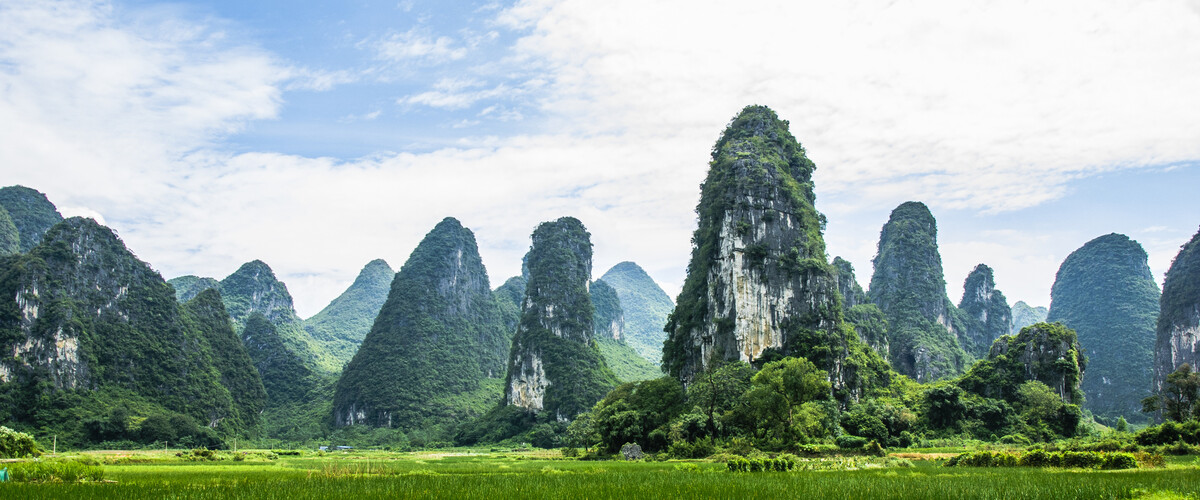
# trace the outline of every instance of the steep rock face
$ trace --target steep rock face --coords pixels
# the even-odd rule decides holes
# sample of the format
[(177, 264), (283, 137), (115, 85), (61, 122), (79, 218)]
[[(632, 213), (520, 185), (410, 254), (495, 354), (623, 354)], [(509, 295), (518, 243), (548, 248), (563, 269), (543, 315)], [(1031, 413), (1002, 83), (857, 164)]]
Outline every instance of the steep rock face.
[(0, 206), (0, 257), (16, 254), (21, 252), (20, 243), (20, 234), (9, 214), (6, 209)]
[(348, 362), (353, 356), (372, 326), (375, 319), (387, 298), (395, 272), (383, 259), (377, 259), (368, 263), (360, 272), (350, 287), (319, 312), (303, 322), (305, 330), (331, 354), (340, 366)]
[(837, 287), (842, 299), (843, 309), (847, 310), (859, 304), (868, 303), (869, 299), (864, 291), (856, 280), (854, 268), (850, 262), (839, 256), (833, 259), (832, 263), (837, 275)]
[(1086, 405), (1098, 419), (1111, 423), (1121, 416), (1129, 419), (1141, 419), (1141, 400), (1148, 395), (1152, 385), (1155, 333), (1160, 294), (1147, 263), (1147, 255), (1139, 243), (1119, 234), (1109, 234), (1092, 240), (1068, 256), (1058, 270), (1051, 292), (1051, 303), (1047, 320), (1061, 322), (1076, 331), (1089, 359), (1089, 370), (1081, 385), (1087, 398)]
[(254, 311), (246, 317), (241, 330), (240, 339), (258, 373), (267, 396), (268, 406), (273, 408), (302, 401), (319, 385), (318, 377), (311, 366), (293, 350), (287, 347), (287, 342), (279, 333), (276, 325), (260, 312)]
[[(453, 218), (446, 218), (427, 234), (392, 281), (389, 294), (361, 347), (347, 366), (337, 385), (334, 400), (334, 417), (338, 426), (359, 424), (415, 429), (436, 425), (450, 425), (465, 418), (480, 415), (494, 399), (505, 366), (511, 334), (504, 324), (500, 307), (492, 293), (473, 233)], [(490, 389), (487, 397), (474, 394), (482, 389)], [(496, 383), (484, 385), (489, 378)]]
[(965, 280), (963, 296), (958, 307), (964, 317), (964, 328), (960, 340), (964, 350), (976, 357), (983, 357), (996, 339), (1005, 334), (1009, 333), (1012, 327), (1012, 310), (1008, 305), (1005, 297), (1002, 292), (996, 289), (992, 269), (984, 264), (978, 264)]
[(9, 214), (20, 235), (20, 252), (27, 252), (40, 242), (43, 234), (63, 219), (55, 207), (42, 192), (22, 186), (9, 186), (0, 189), (0, 204)]
[(533, 231), (531, 248), (526, 257), (529, 271), (529, 278), (523, 300), (521, 321), (513, 338), (504, 395), (504, 404), (535, 413), (547, 413), (560, 420), (567, 420), (588, 409), (618, 383), (617, 379), (605, 363), (592, 338), (594, 327), (594, 310), (588, 290), (592, 261), (592, 247), (589, 234), (580, 221), (569, 216), (541, 224)]
[(225, 305), (234, 323), (235, 331), (241, 333), (249, 317), (255, 313), (261, 314), (273, 324), (284, 345), (304, 362), (318, 371), (329, 373), (337, 372), (342, 367), (329, 353), (304, 330), (302, 322), (295, 311), (292, 298), (285, 284), (277, 279), (272, 269), (261, 260), (255, 260), (244, 264), (236, 271), (219, 282), (219, 290)]
[(960, 381), (963, 388), (989, 398), (1014, 399), (1017, 389), (1023, 382), (1034, 380), (1042, 382), (1055, 391), (1066, 404), (1082, 404), (1084, 397), (1080, 387), (1086, 365), (1076, 332), (1058, 323), (1039, 323), (1025, 328), (1017, 335), (1003, 335), (995, 341), (986, 358), (974, 365)]
[(884, 313), (888, 321), (890, 360), (895, 370), (922, 382), (926, 382), (961, 373), (970, 358), (960, 345), (955, 323), (957, 311), (946, 295), (941, 260), (936, 241), (936, 221), (926, 206), (919, 202), (905, 202), (895, 209), (881, 231), (877, 254), (873, 261), (875, 269), (870, 284), (869, 297)]
[(1012, 308), (1011, 314), (1012, 318), (1012, 327), (1010, 333), (1014, 335), (1018, 334), (1024, 327), (1045, 321), (1048, 313), (1048, 308), (1041, 306), (1033, 307), (1022, 301), (1018, 301)]
[(832, 264), (837, 274), (838, 290), (843, 299), (844, 319), (852, 325), (860, 340), (868, 346), (886, 362), (890, 355), (887, 333), (888, 327), (886, 317), (876, 305), (870, 302), (866, 294), (857, 282), (852, 264), (841, 257), (835, 257)]
[(220, 282), (213, 278), (190, 275), (186, 275), (170, 279), (167, 281), (175, 290), (177, 300), (182, 303), (189, 301), (205, 290), (210, 289), (219, 289)]
[[(834, 391), (856, 391), (883, 362), (874, 356), (849, 356), (863, 347), (852, 330), (842, 325), (835, 271), (827, 262), (822, 232), (824, 217), (814, 208), (812, 174), (815, 167), (783, 122), (767, 107), (750, 105), (734, 118), (714, 147), (709, 172), (701, 190), (698, 227), (693, 237), (694, 246), (685, 283), (666, 326), (668, 338), (664, 344), (663, 365), (669, 373), (687, 383), (718, 360), (757, 361), (770, 351), (783, 356), (804, 356), (831, 373)], [(866, 364), (846, 364), (851, 357)]]
[(621, 302), (614, 288), (602, 280), (598, 280), (591, 283), (589, 287), (589, 293), (594, 309), (594, 332), (598, 338), (603, 337), (620, 342), (624, 341), (625, 320)]
[[(171, 287), (145, 263), (137, 259), (110, 230), (90, 219), (72, 218), (53, 226), (28, 253), (4, 260), (0, 283), (6, 301), (0, 303), (0, 382), (18, 382), (30, 405), (21, 409), (32, 425), (43, 425), (40, 415), (55, 413), (61, 409), (40, 407), (47, 401), (38, 397), (41, 382), (54, 390), (77, 390), (76, 394), (89, 393), (104, 405), (125, 405), (138, 400), (147, 407), (186, 414), (230, 435), (245, 432), (254, 422), (243, 418), (253, 407), (235, 402), (221, 381), (223, 374), (239, 369), (233, 364), (222, 365), (214, 358), (225, 353), (217, 333), (206, 327), (208, 317), (199, 310), (184, 308), (175, 301)], [(91, 408), (81, 408), (76, 415), (89, 415)]]
[(1180, 249), (1166, 275), (1160, 302), (1160, 312), (1157, 322), (1153, 391), (1161, 394), (1167, 375), (1186, 363), (1194, 367), (1200, 367), (1200, 231)]
[(669, 297), (641, 267), (632, 262), (623, 262), (613, 266), (600, 279), (615, 289), (621, 303), (625, 318), (625, 342), (650, 363), (658, 365), (662, 358), (662, 348), (666, 335), (664, 329), (674, 304)]

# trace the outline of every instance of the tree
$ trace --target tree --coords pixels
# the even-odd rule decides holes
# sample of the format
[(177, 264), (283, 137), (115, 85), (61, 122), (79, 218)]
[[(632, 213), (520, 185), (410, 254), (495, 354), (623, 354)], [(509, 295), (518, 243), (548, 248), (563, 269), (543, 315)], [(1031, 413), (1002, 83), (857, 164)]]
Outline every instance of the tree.
[(1200, 371), (1195, 371), (1190, 364), (1184, 363), (1166, 377), (1166, 382), (1162, 393), (1143, 399), (1143, 412), (1151, 413), (1161, 410), (1167, 419), (1181, 422), (1194, 418), (1200, 418), (1200, 407), (1197, 403), (1200, 396)]
[(718, 425), (718, 419), (737, 405), (741, 397), (751, 387), (751, 380), (755, 373), (754, 369), (742, 360), (712, 367), (697, 377), (688, 388), (688, 398), (705, 418), (708, 435), (717, 436), (722, 430)]
[(802, 439), (820, 426), (820, 408), (813, 405), (805, 405), (819, 399), (827, 399), (831, 390), (828, 374), (803, 357), (792, 357), (768, 363), (751, 379), (752, 388), (747, 395), (754, 413), (759, 418), (759, 428), (767, 433), (759, 437), (782, 439), (792, 442)]

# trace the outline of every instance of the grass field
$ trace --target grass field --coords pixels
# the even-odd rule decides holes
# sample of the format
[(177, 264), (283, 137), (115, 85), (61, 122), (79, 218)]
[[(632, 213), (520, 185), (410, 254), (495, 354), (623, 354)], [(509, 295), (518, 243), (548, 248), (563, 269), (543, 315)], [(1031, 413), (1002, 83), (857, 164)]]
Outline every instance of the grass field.
[[(859, 470), (729, 473), (722, 462), (667, 462), (580, 461), (557, 459), (558, 452), (473, 454), (462, 452), (390, 454), (370, 453), (288, 456), (268, 461), (181, 462), (170, 454), (136, 454), (129, 459), (148, 462), (105, 465), (106, 483), (74, 484), (32, 484), (0, 483), (0, 498), (199, 499), (233, 498), (246, 499), (486, 498), (495, 500), (519, 498), (595, 499), (600, 498), (652, 499), (663, 498), (908, 498), (931, 499), (960, 498), (1200, 498), (1200, 471), (1192, 457), (1173, 458), (1167, 468), (1112, 471), (1045, 469), (981, 469), (940, 467), (937, 460), (912, 460), (915, 466), (886, 468), (861, 460), (848, 465)], [(121, 457), (92, 455), (110, 461), (121, 461)]]

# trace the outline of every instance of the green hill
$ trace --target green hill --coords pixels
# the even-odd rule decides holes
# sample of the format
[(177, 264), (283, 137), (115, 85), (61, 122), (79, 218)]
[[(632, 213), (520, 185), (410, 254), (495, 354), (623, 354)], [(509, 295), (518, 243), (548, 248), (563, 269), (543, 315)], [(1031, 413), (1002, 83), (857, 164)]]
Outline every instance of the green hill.
[(361, 424), (376, 427), (394, 427), (407, 430), (436, 428), (444, 430), (467, 418), (480, 415), (497, 402), (512, 330), (505, 326), (499, 304), (493, 296), (473, 233), (453, 218), (446, 218), (427, 234), (392, 281), (389, 294), (362, 345), (343, 372), (337, 384), (332, 415), (337, 426)]
[(370, 330), (378, 313), (386, 300), (395, 272), (383, 259), (377, 259), (368, 263), (361, 271), (350, 287), (319, 312), (303, 322), (305, 330), (331, 354), (341, 366), (352, 358), (365, 337)]
[(1070, 254), (1059, 267), (1051, 293), (1051, 301), (1047, 321), (1063, 323), (1076, 331), (1088, 361), (1082, 384), (1086, 400), (1085, 407), (1105, 423), (1114, 424), (1121, 415), (1130, 420), (1142, 420), (1141, 400), (1149, 395), (1152, 382), (1156, 322), (1158, 317), (1160, 292), (1147, 263), (1147, 255), (1141, 245), (1126, 236), (1114, 233), (1096, 238)]
[(625, 342), (644, 358), (654, 365), (658, 365), (662, 358), (662, 348), (666, 335), (664, 328), (674, 305), (670, 298), (644, 270), (633, 262), (622, 262), (609, 269), (600, 279), (616, 290), (624, 313), (625, 325), (624, 334)]

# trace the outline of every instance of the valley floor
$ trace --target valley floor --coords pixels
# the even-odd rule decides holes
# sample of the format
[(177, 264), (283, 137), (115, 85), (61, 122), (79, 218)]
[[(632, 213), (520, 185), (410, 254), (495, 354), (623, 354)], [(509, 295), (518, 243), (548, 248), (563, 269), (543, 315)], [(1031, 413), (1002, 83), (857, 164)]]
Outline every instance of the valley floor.
[(563, 460), (558, 451), (461, 451), (409, 453), (361, 452), (273, 456), (270, 452), (250, 453), (244, 461), (191, 462), (181, 460), (169, 452), (87, 453), (103, 462), (106, 482), (77, 484), (0, 483), (0, 499), (13, 498), (139, 499), (144, 498), (208, 499), (219, 498), (257, 499), (410, 498), (583, 498), (664, 499), (693, 498), (902, 498), (939, 499), (956, 498), (1001, 499), (1042, 498), (1200, 498), (1200, 467), (1195, 457), (1170, 457), (1166, 468), (1117, 471), (1055, 469), (942, 467), (943, 453), (908, 454), (908, 461), (892, 458), (806, 459), (797, 472), (729, 473), (724, 463), (697, 461), (640, 462)]

